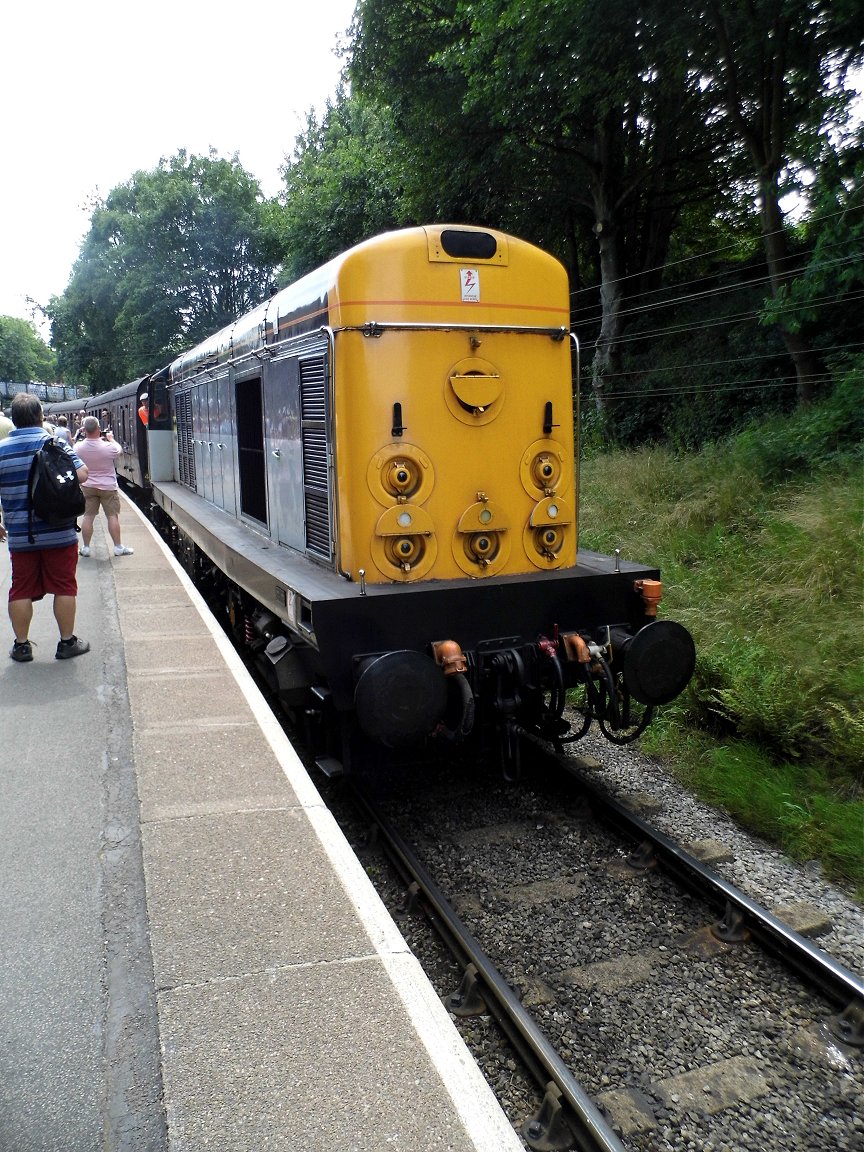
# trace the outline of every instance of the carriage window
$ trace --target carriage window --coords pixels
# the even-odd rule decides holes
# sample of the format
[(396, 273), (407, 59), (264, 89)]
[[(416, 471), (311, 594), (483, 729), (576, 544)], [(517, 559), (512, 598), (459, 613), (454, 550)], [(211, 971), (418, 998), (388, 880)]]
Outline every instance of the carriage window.
[(265, 462), (262, 383), (260, 376), (236, 383), (235, 392), (237, 423), (237, 446), (241, 512), (263, 523), (267, 523), (266, 476)]
[(164, 378), (155, 381), (151, 378), (149, 385), (151, 406), (149, 425), (149, 430), (171, 430), (170, 408), (166, 392), (166, 384)]

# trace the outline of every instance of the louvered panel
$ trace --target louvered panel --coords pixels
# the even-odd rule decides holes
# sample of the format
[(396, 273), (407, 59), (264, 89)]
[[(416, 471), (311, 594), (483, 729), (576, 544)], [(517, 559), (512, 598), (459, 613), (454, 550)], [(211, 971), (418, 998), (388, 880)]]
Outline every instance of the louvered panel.
[(192, 413), (191, 392), (178, 393), (175, 398), (175, 410), (177, 425), (178, 463), (180, 482), (195, 490), (196, 486), (196, 475), (192, 429)]
[(310, 550), (328, 559), (332, 558), (333, 550), (330, 498), (329, 456), (327, 439), (326, 384), (326, 358), (323, 356), (301, 360), (300, 368), (301, 437), (302, 445), (306, 547)]
[(307, 492), (306, 507), (307, 518), (306, 523), (306, 543), (308, 548), (324, 556), (330, 556), (331, 546), (329, 516), (329, 506), (326, 497)]
[(322, 492), (326, 492), (328, 479), (326, 435), (323, 429), (313, 428), (304, 428), (302, 432), (304, 476), (304, 485), (308, 488)]
[(326, 394), (325, 387), (325, 359), (321, 357), (313, 360), (305, 360), (301, 362), (301, 416), (304, 421), (324, 421), (326, 416), (325, 403)]

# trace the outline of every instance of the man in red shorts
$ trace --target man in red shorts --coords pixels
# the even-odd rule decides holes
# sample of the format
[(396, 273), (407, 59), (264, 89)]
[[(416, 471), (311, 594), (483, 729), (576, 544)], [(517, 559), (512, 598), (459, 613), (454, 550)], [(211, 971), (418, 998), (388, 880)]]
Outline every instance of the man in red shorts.
[[(0, 442), (0, 504), (2, 511), (0, 542), (8, 540), (12, 565), (12, 574), (8, 610), (15, 638), (10, 657), (17, 662), (30, 662), (33, 658), (29, 630), (33, 614), (33, 604), (48, 594), (54, 595), (54, 614), (61, 636), (54, 656), (58, 659), (68, 659), (90, 651), (90, 645), (74, 634), (77, 591), (76, 571), (78, 558), (76, 525), (73, 519), (68, 525), (52, 526), (33, 514), (32, 525), (34, 543), (30, 544), (28, 532), (28, 482), (32, 458), (48, 435), (43, 428), (43, 412), (38, 396), (21, 391), (11, 400), (11, 417), (15, 428)], [(67, 449), (80, 482), (86, 481), (87, 467), (71, 448)]]

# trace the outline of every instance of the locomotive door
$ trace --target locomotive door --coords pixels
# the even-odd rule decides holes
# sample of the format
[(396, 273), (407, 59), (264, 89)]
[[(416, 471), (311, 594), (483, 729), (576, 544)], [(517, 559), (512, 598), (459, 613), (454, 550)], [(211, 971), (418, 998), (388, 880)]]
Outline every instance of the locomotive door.
[(242, 379), (235, 378), (234, 398), (235, 402), (237, 441), (237, 467), (239, 483), (239, 512), (241, 517), (249, 517), (266, 526), (268, 522), (267, 467), (265, 448), (263, 393), (260, 374)]
[(271, 532), (279, 543), (302, 550), (304, 543), (299, 400), (299, 365), (296, 358), (284, 358), (265, 365), (264, 387), (265, 447), (271, 499)]
[(221, 505), (230, 515), (236, 515), (236, 495), (235, 472), (236, 438), (232, 417), (230, 388), (228, 376), (226, 375), (214, 383), (216, 395), (215, 409), (217, 446), (213, 466), (219, 468), (222, 490), (222, 500)]
[[(227, 390), (228, 379), (226, 374), (221, 379), (209, 380), (204, 384), (208, 432), (205, 457), (207, 464), (207, 479), (205, 483), (210, 485), (210, 494), (205, 494), (214, 504), (233, 513), (233, 472), (230, 477), (230, 482), (226, 485), (229, 460), (226, 460), (225, 430), (230, 414), (223, 414), (223, 396)], [(226, 503), (226, 486), (231, 499), (231, 503)]]
[(204, 456), (206, 463), (205, 486), (205, 497), (216, 505), (221, 505), (221, 479), (218, 467), (215, 461), (215, 455), (217, 451), (216, 444), (218, 440), (218, 414), (214, 410), (216, 406), (216, 394), (214, 381), (208, 380), (202, 387), (202, 407), (206, 409), (206, 419), (202, 411), (202, 426), (206, 425), (205, 447)]
[(195, 467), (198, 493), (206, 499), (212, 502), (213, 494), (212, 478), (208, 443), (210, 439), (209, 430), (209, 416), (206, 392), (206, 385), (197, 385), (192, 394), (193, 440), (195, 452)]

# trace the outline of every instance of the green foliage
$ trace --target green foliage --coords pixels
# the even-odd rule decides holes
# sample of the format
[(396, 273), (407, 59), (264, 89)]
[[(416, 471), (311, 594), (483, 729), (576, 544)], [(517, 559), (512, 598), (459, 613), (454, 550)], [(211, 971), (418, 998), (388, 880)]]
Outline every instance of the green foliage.
[(457, 0), (445, 0), (433, 7), (418, 2), (396, 3), (392, 0), (361, 0), (357, 5), (349, 70), (353, 94), (368, 104), (376, 105), (389, 122), (395, 156), (399, 159), (400, 183), (396, 191), (402, 205), (400, 218), (482, 222), (495, 218), (484, 214), (480, 207), (488, 193), (490, 170), (484, 163), (489, 131), (485, 118), (473, 122), (463, 114), (464, 79), (441, 66), (440, 54), (459, 42), (465, 28)]
[(852, 885), (860, 893), (864, 893), (864, 853), (860, 850), (864, 824), (864, 802), (837, 794), (820, 772), (794, 764), (778, 763), (752, 744), (737, 739), (720, 745), (706, 742), (693, 749), (693, 781), (703, 795), (760, 835), (775, 843), (789, 855), (800, 860), (820, 860), (830, 876)]
[(162, 364), (178, 351), (222, 327), (265, 297), (277, 262), (258, 183), (234, 160), (191, 156), (182, 151), (150, 172), (137, 172), (127, 183), (117, 186), (94, 212), (67, 290), (47, 307), (60, 366), (70, 381), (89, 385), (94, 392), (103, 391)]
[(786, 417), (748, 428), (735, 440), (734, 454), (744, 467), (758, 477), (762, 483), (784, 481), (793, 476), (848, 466), (864, 454), (864, 406), (862, 402), (862, 384), (864, 380), (864, 354), (845, 356), (845, 366), (838, 370), (838, 383), (828, 401), (796, 410)]
[[(632, 318), (622, 354), (620, 373), (609, 381), (601, 428), (607, 440), (623, 447), (662, 442), (678, 448), (694, 448), (734, 432), (750, 420), (786, 410), (795, 403), (794, 376), (777, 331), (760, 327), (758, 320), (764, 297), (765, 266), (759, 260), (729, 261), (700, 276), (696, 285), (674, 283), (631, 305)], [(583, 408), (591, 408), (590, 392), (583, 395)]]
[(700, 91), (678, 38), (677, 15), (653, 0), (614, 0), (601, 9), (585, 0), (561, 0), (528, 6), (521, 0), (446, 0), (434, 8), (385, 0), (360, 0), (350, 69), (354, 90), (389, 107), (406, 161), (402, 196), (412, 216), (496, 224), (543, 244), (564, 260), (574, 280), (581, 280), (581, 266), (597, 260), (598, 243), (592, 228), (599, 220), (619, 255), (622, 275), (661, 265), (678, 208), (719, 183), (704, 177), (714, 161)]
[(694, 6), (692, 29), (701, 66), (701, 77), (721, 114), (727, 117), (760, 183), (774, 182), (789, 162), (817, 163), (825, 146), (821, 135), (843, 123), (853, 92), (840, 84), (847, 70), (864, 60), (864, 15), (860, 6), (848, 0), (788, 0), (780, 5), (773, 0), (719, 0), (704, 8)]
[(402, 179), (400, 153), (387, 111), (339, 91), (335, 105), (329, 103), (320, 123), (310, 113), (305, 132), (296, 140), (293, 157), (282, 170), (286, 189), (270, 212), (284, 259), (280, 282), (288, 283), (363, 240), (405, 222), (400, 216), (399, 191)]
[[(839, 876), (861, 875), (861, 799), (864, 786), (864, 667), (861, 631), (864, 582), (861, 438), (861, 370), (859, 365), (828, 399), (807, 409), (761, 421), (737, 436), (686, 455), (659, 448), (587, 456), (582, 469), (580, 503), (581, 545), (607, 551), (620, 546), (625, 557), (659, 563), (664, 583), (663, 615), (682, 621), (693, 633), (698, 653), (696, 674), (686, 693), (666, 710), (651, 740), (670, 743), (679, 758), (690, 748), (690, 762), (705, 787), (704, 768), (717, 791), (711, 798), (780, 841), (791, 852), (825, 859)], [(724, 747), (749, 766), (734, 777)], [(756, 777), (754, 763), (769, 765)]]
[(831, 347), (825, 332), (843, 332), (842, 346), (860, 344), (864, 338), (864, 310), (861, 306), (861, 296), (864, 289), (864, 126), (861, 126), (844, 150), (827, 149), (809, 196), (813, 209), (801, 226), (802, 238), (810, 249), (795, 279), (780, 286), (773, 299), (766, 301), (762, 317), (763, 324), (784, 322), (795, 332), (805, 330), (813, 333), (817, 347)]
[[(630, 325), (622, 347), (620, 374), (609, 382), (602, 421), (595, 416), (591, 429), (593, 438), (623, 446), (658, 442), (689, 449), (735, 432), (747, 423), (790, 411), (796, 403), (796, 378), (775, 322), (782, 314), (788, 327), (807, 332), (811, 345), (820, 352), (826, 372), (812, 383), (816, 397), (833, 394), (832, 403), (813, 412), (803, 408), (794, 424), (776, 426), (776, 433), (795, 443), (782, 445), (782, 452), (799, 451), (809, 459), (837, 437), (858, 438), (862, 419), (855, 395), (861, 386), (864, 317), (860, 296), (864, 287), (864, 206), (858, 174), (864, 174), (864, 153), (857, 157), (851, 152), (834, 157), (840, 167), (822, 176), (821, 189), (812, 193), (820, 207), (799, 228), (794, 259), (800, 270), (770, 306), (765, 304), (769, 276), (753, 235), (722, 245), (722, 261), (685, 260), (685, 273), (672, 268), (667, 287), (647, 295), (629, 298)], [(774, 459), (773, 446), (759, 438), (759, 450)], [(585, 344), (596, 335), (590, 326), (579, 334)], [(583, 412), (591, 408), (591, 397), (587, 390), (582, 399)]]
[(33, 381), (44, 382), (53, 381), (56, 377), (56, 360), (51, 350), (44, 342), (31, 322), (16, 317), (0, 316), (0, 380), (12, 382), (26, 382)]
[[(807, 164), (825, 168), (849, 97), (842, 71), (861, 56), (861, 15), (853, 4), (810, 0), (771, 3), (724, 0), (712, 5), (671, 8), (657, 0), (613, 0), (601, 6), (582, 0), (551, 0), (528, 6), (521, 0), (445, 0), (434, 6), (390, 0), (359, 0), (349, 70), (355, 92), (387, 109), (401, 160), (398, 219), (447, 219), (502, 226), (546, 247), (565, 262), (572, 278), (575, 325), (594, 354), (595, 395), (617, 394), (599, 432), (627, 445), (666, 436), (657, 401), (675, 388), (671, 442), (688, 447), (739, 428), (745, 420), (790, 407), (797, 395), (808, 397), (824, 341), (826, 309), (806, 333), (781, 300), (773, 315), (775, 331), (759, 331), (755, 321), (764, 303), (814, 238), (790, 244), (779, 209), (780, 197)], [(742, 290), (736, 315), (730, 295), (706, 303), (721, 327), (688, 340), (683, 372), (676, 372), (674, 333), (659, 347), (648, 327), (660, 301), (644, 303), (670, 276), (666, 256), (714, 250), (719, 217), (764, 248), (761, 286), (737, 260)], [(690, 309), (704, 321), (705, 296)], [(659, 313), (659, 326), (668, 327), (673, 310)]]

